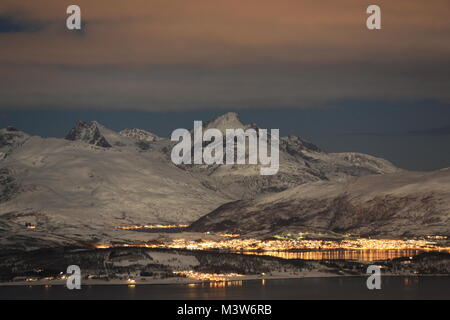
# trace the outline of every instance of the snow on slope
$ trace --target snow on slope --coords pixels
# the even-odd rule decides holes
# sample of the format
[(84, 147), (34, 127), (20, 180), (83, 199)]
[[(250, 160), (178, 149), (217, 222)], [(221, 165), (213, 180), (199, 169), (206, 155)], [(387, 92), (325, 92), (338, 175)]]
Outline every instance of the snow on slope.
[(253, 200), (242, 201), (226, 204), (193, 224), (191, 230), (196, 232), (205, 231), (221, 231), (234, 233), (258, 235), (304, 232), (332, 232), (357, 234), (367, 236), (395, 236), (450, 235), (450, 169), (429, 173), (407, 172), (406, 171), (383, 175), (375, 175), (357, 178), (346, 182), (320, 182), (307, 184), (276, 194), (261, 196)]

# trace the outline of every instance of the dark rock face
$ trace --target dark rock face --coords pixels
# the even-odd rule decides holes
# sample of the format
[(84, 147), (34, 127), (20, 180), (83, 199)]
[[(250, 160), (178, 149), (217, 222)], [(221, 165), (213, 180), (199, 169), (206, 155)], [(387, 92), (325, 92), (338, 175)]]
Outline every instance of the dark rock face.
[(143, 151), (147, 151), (151, 149), (151, 144), (149, 142), (145, 141), (138, 141), (137, 140), (136, 145), (139, 149)]
[(283, 152), (284, 151), (293, 156), (298, 155), (303, 156), (303, 151), (305, 150), (317, 152), (322, 152), (319, 147), (296, 136), (289, 136), (287, 137), (282, 137), (280, 140), (280, 148)]
[(119, 132), (119, 134), (125, 137), (131, 138), (139, 142), (145, 142), (149, 143), (152, 142), (159, 141), (162, 139), (161, 138), (150, 132), (141, 129), (137, 129), (136, 128), (132, 129), (126, 129)]
[(3, 134), (1, 134), (0, 137), (0, 148), (8, 146), (11, 146), (11, 135)]
[(17, 145), (20, 145), (25, 139), (26, 141), (26, 135), (24, 134), (20, 131), (14, 128), (10, 127), (7, 128), (0, 131), (0, 148), (7, 147), (13, 147)]
[(12, 173), (10, 169), (5, 168), (1, 168), (0, 171), (0, 203), (5, 202), (10, 200), (20, 191), (20, 187), (14, 178)]
[(71, 130), (65, 138), (66, 140), (75, 141), (82, 141), (92, 145), (105, 148), (112, 148), (111, 144), (103, 137), (98, 126), (95, 122), (88, 123), (81, 121), (79, 121), (74, 128), (71, 129)]

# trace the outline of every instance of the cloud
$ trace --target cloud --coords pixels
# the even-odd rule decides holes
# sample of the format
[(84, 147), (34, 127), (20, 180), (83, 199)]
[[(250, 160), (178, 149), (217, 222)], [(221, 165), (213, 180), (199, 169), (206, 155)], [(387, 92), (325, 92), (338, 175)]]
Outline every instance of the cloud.
[(0, 11), (22, 12), (21, 21), (32, 21), (46, 25), (45, 29), (34, 33), (0, 33), (0, 108), (61, 108), (65, 107), (155, 110), (227, 107), (235, 108), (277, 106), (300, 107), (320, 107), (332, 105), (343, 99), (376, 99), (399, 100), (427, 99), (450, 102), (450, 76), (447, 71), (450, 66), (450, 24), (448, 18), (450, 11), (447, 0), (435, 0), (431, 6), (419, 0), (378, 1), (383, 13), (383, 30), (374, 32), (368, 31), (365, 26), (367, 3), (356, 0), (331, 1), (291, 0), (268, 1), (206, 0), (173, 1), (151, 0), (134, 0), (113, 5), (107, 0), (78, 0), (85, 26), (83, 36), (65, 29), (66, 8), (70, 3), (64, 1), (42, 0), (24, 4), (11, 0), (2, 0)]
[(11, 33), (21, 33), (38, 32), (44, 28), (44, 24), (31, 21), (24, 21), (14, 16), (4, 14), (0, 16), (0, 34)]

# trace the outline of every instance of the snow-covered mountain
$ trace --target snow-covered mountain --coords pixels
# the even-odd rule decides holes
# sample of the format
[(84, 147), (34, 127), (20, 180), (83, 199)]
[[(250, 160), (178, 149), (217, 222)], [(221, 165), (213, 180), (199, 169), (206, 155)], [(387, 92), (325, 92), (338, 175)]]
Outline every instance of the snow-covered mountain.
[[(297, 137), (281, 138), (280, 151), (280, 172), (274, 176), (261, 176), (257, 166), (234, 165), (202, 166), (174, 166), (170, 160), (170, 153), (174, 143), (139, 129), (128, 129), (118, 133), (94, 121), (90, 123), (78, 122), (64, 139), (30, 136), (13, 128), (0, 130), (0, 229), (16, 235), (26, 224), (35, 225), (53, 235), (76, 236), (83, 239), (95, 238), (105, 230), (110, 230), (116, 226), (155, 223), (191, 223), (225, 203), (245, 199), (251, 199), (258, 195), (275, 193), (307, 183), (319, 181), (347, 181), (350, 177), (394, 172), (399, 170), (387, 161), (362, 154), (327, 154), (317, 147)], [(215, 126), (220, 129), (246, 127), (239, 120), (236, 114), (226, 114), (209, 122), (206, 126)]]
[(386, 237), (450, 235), (450, 169), (430, 173), (408, 172), (404, 171), (385, 175), (374, 175), (356, 178), (344, 183), (324, 181), (302, 185), (277, 194), (264, 195), (252, 200), (245, 200), (226, 204), (191, 225), (191, 231), (219, 231), (262, 236), (269, 235), (295, 234), (299, 232), (326, 233), (330, 232), (368, 236), (382, 236)]

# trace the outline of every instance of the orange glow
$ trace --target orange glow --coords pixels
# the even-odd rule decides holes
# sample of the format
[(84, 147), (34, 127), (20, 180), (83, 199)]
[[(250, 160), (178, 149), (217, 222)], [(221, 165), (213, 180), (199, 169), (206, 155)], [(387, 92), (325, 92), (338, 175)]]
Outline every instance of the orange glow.
[(134, 226), (122, 226), (116, 227), (116, 229), (125, 230), (133, 230), (152, 229), (180, 229), (189, 227), (189, 225), (182, 224), (178, 225), (163, 225), (158, 224), (154, 225)]
[(101, 244), (93, 244), (93, 246), (97, 249), (108, 249), (113, 247), (111, 245)]
[(221, 237), (230, 238), (236, 238), (240, 236), (239, 234), (220, 234)]

